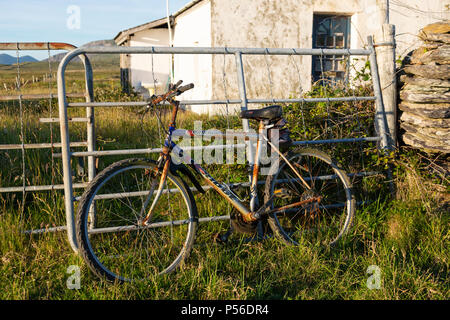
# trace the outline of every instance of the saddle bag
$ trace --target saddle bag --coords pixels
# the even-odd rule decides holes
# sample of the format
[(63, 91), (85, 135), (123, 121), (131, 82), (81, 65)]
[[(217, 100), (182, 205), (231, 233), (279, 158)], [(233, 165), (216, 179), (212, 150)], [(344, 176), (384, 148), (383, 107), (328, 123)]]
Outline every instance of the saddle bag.
[(292, 144), (292, 140), (290, 136), (290, 132), (288, 128), (286, 127), (287, 123), (287, 122), (284, 118), (280, 118), (272, 121), (270, 124), (273, 124), (273, 127), (268, 130), (268, 136), (271, 142), (276, 146), (278, 142), (278, 148), (283, 152), (287, 150)]

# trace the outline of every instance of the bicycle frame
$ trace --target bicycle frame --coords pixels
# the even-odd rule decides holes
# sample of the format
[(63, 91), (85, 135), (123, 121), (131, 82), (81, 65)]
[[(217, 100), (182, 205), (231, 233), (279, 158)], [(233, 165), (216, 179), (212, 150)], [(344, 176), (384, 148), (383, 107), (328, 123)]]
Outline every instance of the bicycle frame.
[[(250, 186), (250, 208), (247, 208), (237, 196), (231, 191), (229, 187), (215, 180), (200, 164), (196, 163), (189, 155), (185, 155), (183, 149), (172, 141), (172, 136), (176, 128), (176, 118), (179, 108), (179, 102), (172, 99), (167, 99), (168, 103), (173, 106), (172, 115), (164, 145), (158, 161), (159, 165), (157, 170), (162, 170), (162, 174), (156, 195), (150, 208), (143, 222), (145, 225), (151, 217), (152, 210), (162, 193), (171, 161), (170, 153), (175, 153), (181, 157), (198, 173), (203, 177), (205, 181), (240, 213), (246, 222), (257, 221), (260, 217), (261, 211), (267, 209), (267, 202), (256, 211), (258, 204), (257, 185), (260, 166), (260, 160), (263, 140), (265, 140), (288, 164), (307, 188), (310, 189), (310, 187), (293, 166), (288, 161), (277, 147), (270, 142), (265, 133), (267, 123), (260, 121), (258, 131), (258, 136)], [(313, 198), (305, 201), (301, 201), (290, 205), (290, 208), (303, 205), (308, 202), (315, 201), (320, 202), (320, 198)], [(195, 132), (191, 130), (184, 130), (184, 134), (194, 138)], [(154, 190), (150, 190), (149, 196), (152, 196)], [(246, 133), (246, 141), (250, 136)], [(277, 208), (277, 212), (284, 208)]]

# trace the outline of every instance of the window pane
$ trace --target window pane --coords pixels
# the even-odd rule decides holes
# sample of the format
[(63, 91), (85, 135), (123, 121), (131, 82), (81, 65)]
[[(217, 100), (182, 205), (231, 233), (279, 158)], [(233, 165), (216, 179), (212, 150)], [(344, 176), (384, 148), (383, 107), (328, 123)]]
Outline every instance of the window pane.
[(335, 37), (336, 41), (335, 46), (337, 48), (344, 48), (344, 36), (340, 36), (340, 35)]
[(317, 34), (316, 43), (316, 47), (324, 47), (325, 45), (325, 43), (326, 35), (320, 34), (318, 36)]
[(327, 36), (326, 41), (326, 46), (329, 48), (334, 48), (334, 37), (332, 36)]

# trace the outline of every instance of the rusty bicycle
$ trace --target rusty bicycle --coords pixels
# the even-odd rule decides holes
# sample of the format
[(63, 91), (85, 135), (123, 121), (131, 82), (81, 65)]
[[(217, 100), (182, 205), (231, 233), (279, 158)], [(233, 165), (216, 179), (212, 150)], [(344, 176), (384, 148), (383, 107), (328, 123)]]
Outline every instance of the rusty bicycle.
[[(147, 110), (156, 108), (164, 101), (172, 107), (171, 119), (164, 144), (158, 160), (135, 158), (118, 161), (107, 167), (93, 179), (83, 194), (78, 205), (76, 223), (79, 252), (90, 269), (102, 279), (121, 282), (143, 280), (153, 275), (169, 273), (180, 267), (189, 255), (195, 241), (199, 218), (193, 191), (206, 192), (196, 177), (201, 176), (208, 187), (213, 189), (233, 207), (230, 228), (226, 233), (218, 236), (217, 240), (224, 242), (233, 231), (255, 234), (261, 224), (270, 237), (276, 238), (288, 244), (311, 243), (333, 246), (349, 228), (355, 211), (355, 201), (350, 180), (341, 167), (324, 152), (314, 149), (298, 149), (291, 146), (287, 128), (282, 116), (282, 106), (275, 105), (253, 110), (242, 110), (240, 117), (259, 122), (250, 185), (250, 199), (247, 203), (239, 198), (228, 185), (218, 182), (199, 164), (189, 157), (172, 139), (175, 132), (194, 137), (196, 131), (175, 129), (180, 104), (175, 97), (192, 88), (193, 84), (181, 86), (181, 82), (169, 86), (168, 92), (149, 98)], [(262, 183), (258, 182), (260, 167), (259, 162), (263, 142), (278, 156), (270, 165), (269, 173)], [(173, 154), (182, 157), (184, 161), (178, 164), (172, 161)], [(258, 201), (258, 193), (263, 194)]]

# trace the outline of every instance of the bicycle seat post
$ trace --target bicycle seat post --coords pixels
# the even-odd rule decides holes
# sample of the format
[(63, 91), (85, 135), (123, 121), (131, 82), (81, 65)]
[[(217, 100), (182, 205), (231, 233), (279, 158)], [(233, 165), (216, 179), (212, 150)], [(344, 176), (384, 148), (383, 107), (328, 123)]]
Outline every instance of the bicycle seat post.
[(255, 152), (254, 161), (252, 168), (252, 175), (250, 191), (251, 192), (250, 207), (251, 212), (255, 212), (259, 204), (257, 193), (257, 188), (258, 176), (260, 167), (259, 163), (260, 163), (261, 152), (262, 148), (263, 136), (266, 125), (266, 121), (261, 119), (259, 122), (258, 135), (256, 148)]

